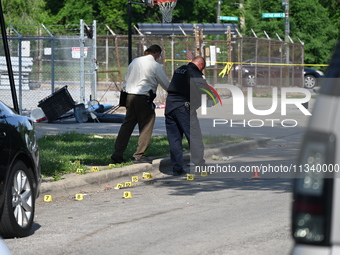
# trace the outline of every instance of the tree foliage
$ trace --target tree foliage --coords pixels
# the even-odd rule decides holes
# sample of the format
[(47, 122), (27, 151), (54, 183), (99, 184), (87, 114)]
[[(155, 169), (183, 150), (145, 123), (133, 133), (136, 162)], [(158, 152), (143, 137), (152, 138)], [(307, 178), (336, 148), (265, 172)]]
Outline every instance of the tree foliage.
[[(305, 63), (327, 63), (337, 39), (338, 31), (338, 27), (332, 22), (332, 18), (329, 12), (320, 4), (318, 0), (300, 0), (298, 1), (290, 1), (290, 10), (289, 14), (290, 28), (290, 36), (296, 41), (301, 40), (305, 45)], [(273, 0), (248, 0), (245, 9), (246, 27), (244, 31), (247, 35), (251, 35), (251, 28), (260, 35), (265, 31), (273, 38), (277, 34), (282, 38), (284, 38), (285, 32), (285, 18), (262, 18), (262, 13), (281, 13), (285, 11), (281, 1)]]
[[(21, 0), (2, 0), (6, 22), (13, 25), (20, 24), (41, 24), (62, 25), (79, 24), (79, 20), (83, 19), (87, 24), (91, 24), (93, 20), (97, 20), (97, 24), (108, 24), (116, 33), (127, 34), (127, 18), (128, 0), (33, 0), (29, 1)], [(340, 2), (336, 0), (290, 0), (290, 35), (295, 42), (299, 39), (305, 43), (305, 63), (325, 63), (329, 58), (336, 41), (340, 27)], [(284, 18), (263, 19), (262, 13), (284, 12), (284, 7), (281, 0), (229, 0), (221, 0), (221, 16), (235, 16), (245, 20), (244, 27), (239, 24), (241, 33), (253, 37), (252, 30), (256, 32), (258, 36), (263, 36), (264, 30), (272, 38), (276, 38), (276, 34), (283, 38), (285, 29)], [(173, 23), (216, 23), (218, 0), (178, 0), (176, 7), (173, 12)], [(143, 23), (161, 23), (162, 16), (157, 5), (152, 8), (147, 6), (133, 3), (132, 8), (132, 24)]]
[(338, 30), (331, 20), (326, 9), (315, 0), (301, 0), (295, 2), (291, 9), (292, 13), (291, 25), (292, 35), (299, 37), (305, 44), (305, 62), (308, 63), (318, 63), (316, 62), (327, 63), (337, 39)]
[(26, 24), (26, 25), (44, 22), (48, 16), (48, 10), (45, 10), (45, 4), (46, 4), (44, 0), (33, 0), (29, 1), (19, 0), (2, 0), (2, 7), (5, 19), (7, 23), (15, 25), (20, 24)]

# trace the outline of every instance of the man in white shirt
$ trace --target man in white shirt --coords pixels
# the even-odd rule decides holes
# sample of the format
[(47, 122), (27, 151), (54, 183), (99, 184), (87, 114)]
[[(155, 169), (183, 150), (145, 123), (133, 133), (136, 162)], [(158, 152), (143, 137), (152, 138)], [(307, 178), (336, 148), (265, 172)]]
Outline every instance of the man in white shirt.
[(110, 158), (116, 163), (121, 163), (125, 162), (123, 156), (134, 128), (138, 124), (140, 136), (139, 137), (137, 149), (133, 156), (134, 158), (134, 163), (153, 163), (149, 158), (145, 157), (145, 152), (149, 145), (155, 120), (155, 114), (153, 100), (155, 98), (158, 85), (160, 85), (166, 91), (169, 85), (169, 80), (162, 67), (157, 61), (157, 60), (161, 55), (162, 48), (158, 45), (152, 45), (145, 51), (145, 55), (134, 59), (128, 67), (125, 76), (124, 81), (121, 88), (128, 93), (126, 103), (126, 117), (119, 131), (115, 144), (115, 151)]

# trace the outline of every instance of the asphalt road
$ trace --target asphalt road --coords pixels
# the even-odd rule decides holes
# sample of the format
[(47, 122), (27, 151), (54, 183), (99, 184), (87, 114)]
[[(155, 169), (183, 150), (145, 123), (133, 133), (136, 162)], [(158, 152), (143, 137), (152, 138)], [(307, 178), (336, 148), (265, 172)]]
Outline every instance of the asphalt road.
[[(194, 174), (194, 180), (190, 181), (183, 177), (175, 177), (162, 173), (155, 174), (153, 179), (141, 180), (131, 188), (115, 189), (116, 183), (130, 181), (127, 177), (113, 181), (101, 186), (92, 186), (82, 190), (76, 190), (55, 198), (50, 202), (38, 201), (34, 229), (29, 237), (18, 239), (5, 239), (6, 243), (14, 254), (26, 255), (55, 254), (203, 254), (265, 255), (270, 254), (288, 254), (293, 244), (290, 234), (291, 176), (281, 172), (269, 174), (259, 173), (259, 178), (252, 178), (254, 173), (217, 173), (204, 177), (199, 174)], [(209, 164), (214, 165), (241, 167), (264, 163), (274, 166), (282, 164), (294, 164), (299, 148), (301, 134), (286, 136), (273, 140), (265, 147), (238, 155), (226, 161), (209, 159)], [(122, 198), (125, 191), (131, 191), (132, 198)], [(82, 194), (84, 199), (77, 202), (75, 194)]]
[[(215, 106), (213, 111), (208, 108), (208, 115), (201, 116), (202, 133), (252, 137), (256, 139), (272, 139), (266, 147), (237, 155), (220, 155), (218, 160), (209, 159), (208, 163), (216, 168), (224, 169), (233, 168), (234, 172), (223, 171), (203, 177), (196, 173), (194, 181), (189, 181), (184, 177), (176, 178), (167, 174), (172, 169), (166, 169), (158, 173), (150, 180), (141, 180), (132, 187), (123, 189), (113, 189), (117, 184), (131, 181), (126, 177), (98, 185), (90, 185), (85, 188), (69, 190), (55, 196), (51, 202), (44, 202), (40, 197), (37, 203), (35, 222), (31, 236), (19, 239), (5, 239), (6, 243), (14, 254), (27, 255), (52, 254), (191, 254), (253, 254), (257, 255), (278, 254), (288, 254), (293, 244), (290, 234), (291, 179), (294, 175), (293, 170), (302, 135), (309, 118), (293, 105), (288, 106), (287, 115), (282, 115), (280, 107), (270, 116), (258, 116), (253, 114), (246, 108), (245, 115), (236, 117), (231, 113), (232, 101), (225, 99), (221, 107)], [(72, 131), (85, 133), (116, 134), (121, 126), (117, 123), (76, 123), (67, 121), (59, 123), (37, 123), (38, 135)], [(154, 134), (165, 135), (163, 111), (158, 108)], [(270, 105), (270, 99), (256, 98), (256, 109), (266, 110)], [(299, 124), (294, 127), (285, 127), (281, 124), (284, 119), (294, 120)], [(213, 126), (214, 119), (228, 119), (228, 124)], [(254, 178), (254, 172), (241, 172), (242, 168), (257, 169), (259, 177)], [(264, 172), (263, 166), (271, 167), (279, 170), (275, 172)], [(130, 191), (133, 198), (123, 198), (124, 191)], [(77, 194), (83, 195), (84, 200), (76, 201)], [(230, 126), (231, 118), (239, 124)], [(278, 120), (272, 125), (268, 118)], [(289, 171), (281, 171), (280, 166), (286, 167)], [(310, 101), (310, 112), (314, 101)], [(225, 162), (222, 157), (229, 158)]]

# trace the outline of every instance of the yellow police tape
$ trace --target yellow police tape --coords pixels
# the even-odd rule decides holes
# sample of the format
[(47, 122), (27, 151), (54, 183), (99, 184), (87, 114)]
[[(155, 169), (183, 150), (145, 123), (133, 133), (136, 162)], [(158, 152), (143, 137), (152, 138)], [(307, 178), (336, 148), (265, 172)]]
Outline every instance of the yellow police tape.
[[(252, 65), (272, 65), (293, 66), (320, 66), (318, 67), (324, 66), (328, 66), (328, 64), (292, 64), (274, 63), (252, 63)], [(214, 61), (213, 63), (219, 64), (226, 64), (226, 67), (230, 67), (231, 68), (233, 64), (240, 64), (249, 65), (249, 63), (237, 62), (227, 62), (221, 61), (223, 62)], [(188, 62), (191, 60), (183, 60), (169, 59), (165, 59), (164, 62)], [(212, 63), (212, 62), (213, 61), (207, 61), (208, 63)]]
[(222, 78), (228, 73), (229, 73), (233, 65), (233, 63), (231, 62), (227, 62), (226, 66), (225, 67), (219, 74), (219, 76), (222, 76)]

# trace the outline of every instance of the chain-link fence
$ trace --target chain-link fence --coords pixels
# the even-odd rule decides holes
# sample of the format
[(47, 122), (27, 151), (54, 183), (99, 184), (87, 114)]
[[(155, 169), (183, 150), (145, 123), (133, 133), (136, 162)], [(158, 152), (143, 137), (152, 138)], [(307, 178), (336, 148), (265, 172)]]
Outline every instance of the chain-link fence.
[[(89, 28), (81, 24), (56, 35), (51, 27), (43, 29), (38, 36), (24, 36), (10, 28), (8, 37), (20, 109), (30, 111), (36, 108), (40, 101), (58, 89), (66, 85), (73, 99), (78, 102), (85, 103), (91, 99), (115, 105), (118, 103), (118, 94), (128, 63), (128, 35), (117, 35), (106, 25), (106, 35), (96, 35), (96, 26)], [(207, 61), (205, 72), (206, 79), (211, 85), (232, 84), (239, 86), (278, 86), (303, 86), (303, 57), (304, 49), (302, 43), (289, 43), (278, 40), (238, 37), (230, 34), (218, 36), (205, 36), (204, 31), (200, 30), (191, 35), (133, 35), (132, 46), (133, 58), (143, 55), (144, 50), (152, 44), (158, 44), (164, 49), (162, 55), (162, 63), (165, 71), (170, 79), (175, 69), (182, 65), (187, 63), (196, 55), (204, 56)], [(1, 72), (0, 77), (0, 99), (11, 106), (11, 99), (5, 59), (0, 57)], [(165, 92), (160, 90), (155, 103), (164, 104)], [(5, 55), (0, 47), (0, 56)]]
[[(19, 33), (15, 29), (9, 30), (8, 40), (15, 83), (18, 97), (19, 107), (22, 111), (31, 110), (37, 108), (38, 102), (51, 94), (55, 91), (67, 85), (70, 93), (74, 101), (81, 101), (82, 98), (89, 98), (91, 93), (94, 70), (93, 65), (93, 40), (88, 37), (79, 35), (79, 25), (77, 29), (69, 29), (69, 35), (62, 35), (54, 36), (47, 30), (38, 30), (38, 36), (24, 36)], [(6, 62), (4, 57), (0, 57), (1, 74), (0, 79), (0, 86), (1, 100), (12, 106), (10, 86), (8, 78)], [(3, 48), (1, 44), (0, 49), (0, 56), (4, 56)], [(80, 83), (83, 75), (83, 84)], [(83, 50), (83, 56), (80, 55)], [(43, 32), (47, 33), (44, 36)]]
[(281, 87), (296, 86), (300, 87), (303, 86), (303, 54), (304, 52), (302, 44), (288, 43), (278, 40), (274, 40), (259, 38), (233, 38), (231, 59), (234, 61), (234, 68), (232, 68), (229, 77), (232, 82), (244, 86), (270, 86)]

